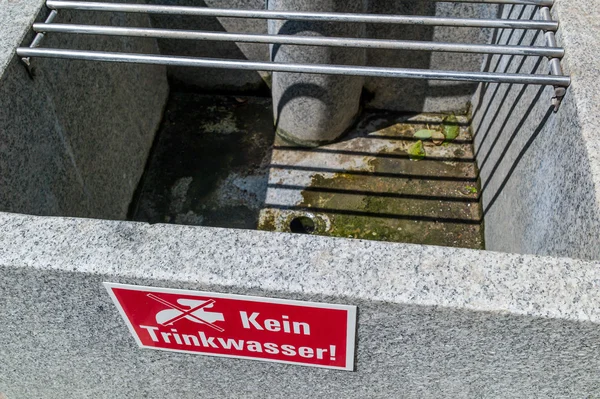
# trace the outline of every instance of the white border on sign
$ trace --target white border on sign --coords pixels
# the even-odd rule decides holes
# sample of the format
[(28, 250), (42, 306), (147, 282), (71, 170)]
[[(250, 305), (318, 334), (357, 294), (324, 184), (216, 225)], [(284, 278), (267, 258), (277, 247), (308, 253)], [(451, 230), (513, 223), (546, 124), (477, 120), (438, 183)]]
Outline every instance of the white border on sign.
[[(150, 287), (116, 283), (103, 282), (104, 286), (125, 322), (130, 332), (140, 348), (144, 348), (164, 351), (199, 355), (228, 358), (245, 359), (312, 367), (332, 369), (348, 371), (354, 371), (357, 307), (352, 305), (330, 304), (314, 302), (293, 300), (274, 298), (209, 292), (179, 289)], [(343, 310), (347, 311), (346, 352), (346, 367), (319, 365), (288, 361), (260, 358), (254, 357), (207, 353), (192, 351), (162, 348), (143, 345), (137, 333), (113, 291), (112, 288), (119, 288), (136, 291), (188, 295), (195, 295), (219, 299), (218, 298), (242, 300), (251, 302), (270, 303), (296, 306)]]

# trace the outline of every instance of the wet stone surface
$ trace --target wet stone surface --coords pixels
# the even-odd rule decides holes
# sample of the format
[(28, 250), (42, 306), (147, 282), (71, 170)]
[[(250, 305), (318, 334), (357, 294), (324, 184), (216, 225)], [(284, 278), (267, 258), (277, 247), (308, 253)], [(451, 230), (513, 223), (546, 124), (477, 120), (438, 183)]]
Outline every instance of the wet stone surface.
[(313, 149), (304, 149), (291, 147), (282, 142), (277, 142), (274, 148), (265, 209), (261, 212), (260, 229), (289, 232), (300, 218), (312, 218), (315, 227), (311, 233), (342, 237), (474, 248), (484, 248), (478, 177), (467, 118), (458, 117), (460, 134), (454, 141), (438, 146), (431, 140), (424, 140), (423, 145), (426, 154), (421, 161), (410, 160), (409, 148), (419, 141), (413, 135), (423, 129), (443, 131), (443, 115), (428, 115), (408, 116), (395, 113), (366, 112), (358, 125), (342, 142)]
[(454, 142), (437, 145), (431, 140), (422, 140), (426, 156), (420, 161), (412, 161), (408, 149), (418, 141), (413, 134), (422, 129), (443, 131), (443, 115), (426, 114), (414, 116), (397, 113), (365, 112), (357, 126), (341, 142), (313, 149), (299, 148), (274, 137), (271, 101), (266, 98), (212, 96), (175, 92), (171, 96), (164, 120), (132, 210), (132, 218), (139, 221), (267, 230), (377, 240), (473, 248), (483, 248), (483, 234), (479, 192), (479, 180), (467, 118), (459, 117), (460, 134)]
[(271, 102), (269, 98), (212, 96), (181, 92), (172, 92), (164, 118), (135, 201), (131, 209), (131, 218), (136, 221), (253, 229), (257, 228), (258, 214), (264, 203), (268, 178), (268, 168), (274, 135)]

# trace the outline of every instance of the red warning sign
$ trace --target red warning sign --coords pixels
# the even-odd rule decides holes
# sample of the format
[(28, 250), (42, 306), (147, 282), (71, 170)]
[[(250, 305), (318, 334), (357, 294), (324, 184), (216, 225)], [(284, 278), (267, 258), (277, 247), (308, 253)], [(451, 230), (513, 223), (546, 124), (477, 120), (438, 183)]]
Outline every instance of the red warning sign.
[(105, 286), (140, 347), (179, 352), (296, 364), (353, 371), (354, 367), (354, 356), (356, 321), (356, 307), (352, 306), (295, 301), (289, 300), (149, 287), (104, 283)]

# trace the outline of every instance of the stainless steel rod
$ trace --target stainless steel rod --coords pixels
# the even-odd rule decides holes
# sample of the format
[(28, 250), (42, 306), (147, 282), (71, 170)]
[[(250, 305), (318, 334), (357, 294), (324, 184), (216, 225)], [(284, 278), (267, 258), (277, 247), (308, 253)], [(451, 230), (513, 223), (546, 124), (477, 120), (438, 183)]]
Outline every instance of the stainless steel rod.
[(500, 54), (556, 57), (561, 58), (564, 54), (564, 50), (560, 48), (516, 46), (468, 44), (454, 43), (441, 43), (422, 41), (387, 40), (375, 39), (347, 38), (320, 37), (229, 33), (147, 28), (99, 26), (88, 25), (35, 23), (33, 27), (35, 32), (68, 33), (119, 36), (214, 41), (298, 45), (381, 49), (431, 51), (488, 54)]
[(566, 76), (511, 74), (480, 72), (469, 72), (411, 69), (371, 67), (309, 64), (291, 64), (237, 60), (232, 60), (139, 54), (55, 49), (35, 49), (23, 47), (17, 49), (17, 54), (22, 57), (39, 57), (97, 61), (163, 65), (245, 70), (317, 74), (363, 76), (391, 78), (425, 79), (440, 80), (525, 84), (566, 86), (570, 85), (570, 78)]
[(439, 2), (462, 3), (471, 3), (490, 4), (529, 5), (546, 6), (550, 7), (554, 5), (554, 0), (428, 0), (434, 2)]
[[(30, 45), (31, 48), (35, 48), (40, 46), (42, 42), (45, 37), (45, 32), (38, 32), (32, 41)], [(50, 24), (54, 21), (58, 14), (58, 10), (51, 10), (51, 11), (45, 21), (45, 24)], [(24, 57), (20, 60), (26, 65), (27, 69), (31, 72), (31, 62), (30, 57)]]
[[(39, 46), (44, 38), (45, 36), (45, 32), (41, 31), (37, 31), (38, 33), (33, 40), (30, 46), (34, 48)], [(50, 24), (53, 22), (58, 14), (58, 11), (54, 10), (52, 10), (45, 21), (46, 22), (40, 25)]]
[[(550, 69), (552, 74), (557, 76), (563, 74), (562, 66), (561, 65), (560, 60), (561, 59), (552, 57), (550, 60)], [(546, 34), (547, 36), (551, 34), (551, 31)]]
[[(555, 57), (551, 57), (550, 62), (550, 70), (553, 75), (562, 75), (563, 73), (562, 67), (559, 59)], [(558, 46), (556, 38), (555, 32), (551, 31), (545, 32), (547, 46), (551, 47)], [(551, 20), (552, 18), (550, 10), (548, 7), (542, 7), (540, 10), (542, 20)]]
[(96, 2), (48, 0), (46, 4), (50, 9), (62, 9), (139, 13), (222, 17), (310, 21), (333, 22), (366, 23), (400, 24), (415, 25), (465, 27), (526, 29), (555, 30), (559, 27), (557, 21), (539, 21), (496, 19), (479, 19), (420, 16), (338, 13), (280, 11), (264, 10), (221, 9), (215, 8), (180, 6), (108, 3)]

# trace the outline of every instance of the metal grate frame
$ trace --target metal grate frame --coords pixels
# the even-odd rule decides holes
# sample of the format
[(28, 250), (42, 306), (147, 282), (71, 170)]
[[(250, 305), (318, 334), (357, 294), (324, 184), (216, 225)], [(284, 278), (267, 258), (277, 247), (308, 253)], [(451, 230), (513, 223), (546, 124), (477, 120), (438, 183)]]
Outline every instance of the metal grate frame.
[[(557, 111), (571, 81), (569, 76), (564, 75), (560, 61), (564, 54), (564, 49), (558, 46), (555, 33), (559, 28), (559, 22), (553, 20), (550, 11), (554, 0), (444, 0), (451, 2), (532, 5), (539, 6), (540, 20), (454, 18), (421, 16), (336, 13), (225, 9), (201, 7), (49, 0), (45, 4), (51, 11), (45, 22), (33, 24), (33, 29), (37, 34), (29, 47), (17, 48), (17, 55), (30, 67), (31, 57), (57, 58), (109, 62), (170, 65), (195, 67), (317, 74), (480, 82), (543, 85), (555, 86), (554, 106)], [(380, 49), (532, 56), (547, 56), (550, 64), (550, 75), (452, 71), (336, 65), (282, 63), (143, 54), (47, 48), (40, 48), (43, 38), (47, 33), (56, 33), (159, 38), (227, 42), (236, 42)], [(527, 46), (470, 44), (380, 39), (346, 38), (214, 32), (201, 31), (69, 24), (54, 23), (59, 10), (69, 10), (219, 17), (283, 20), (385, 24), (420, 25), (458, 27), (525, 29), (545, 31), (547, 46)]]

